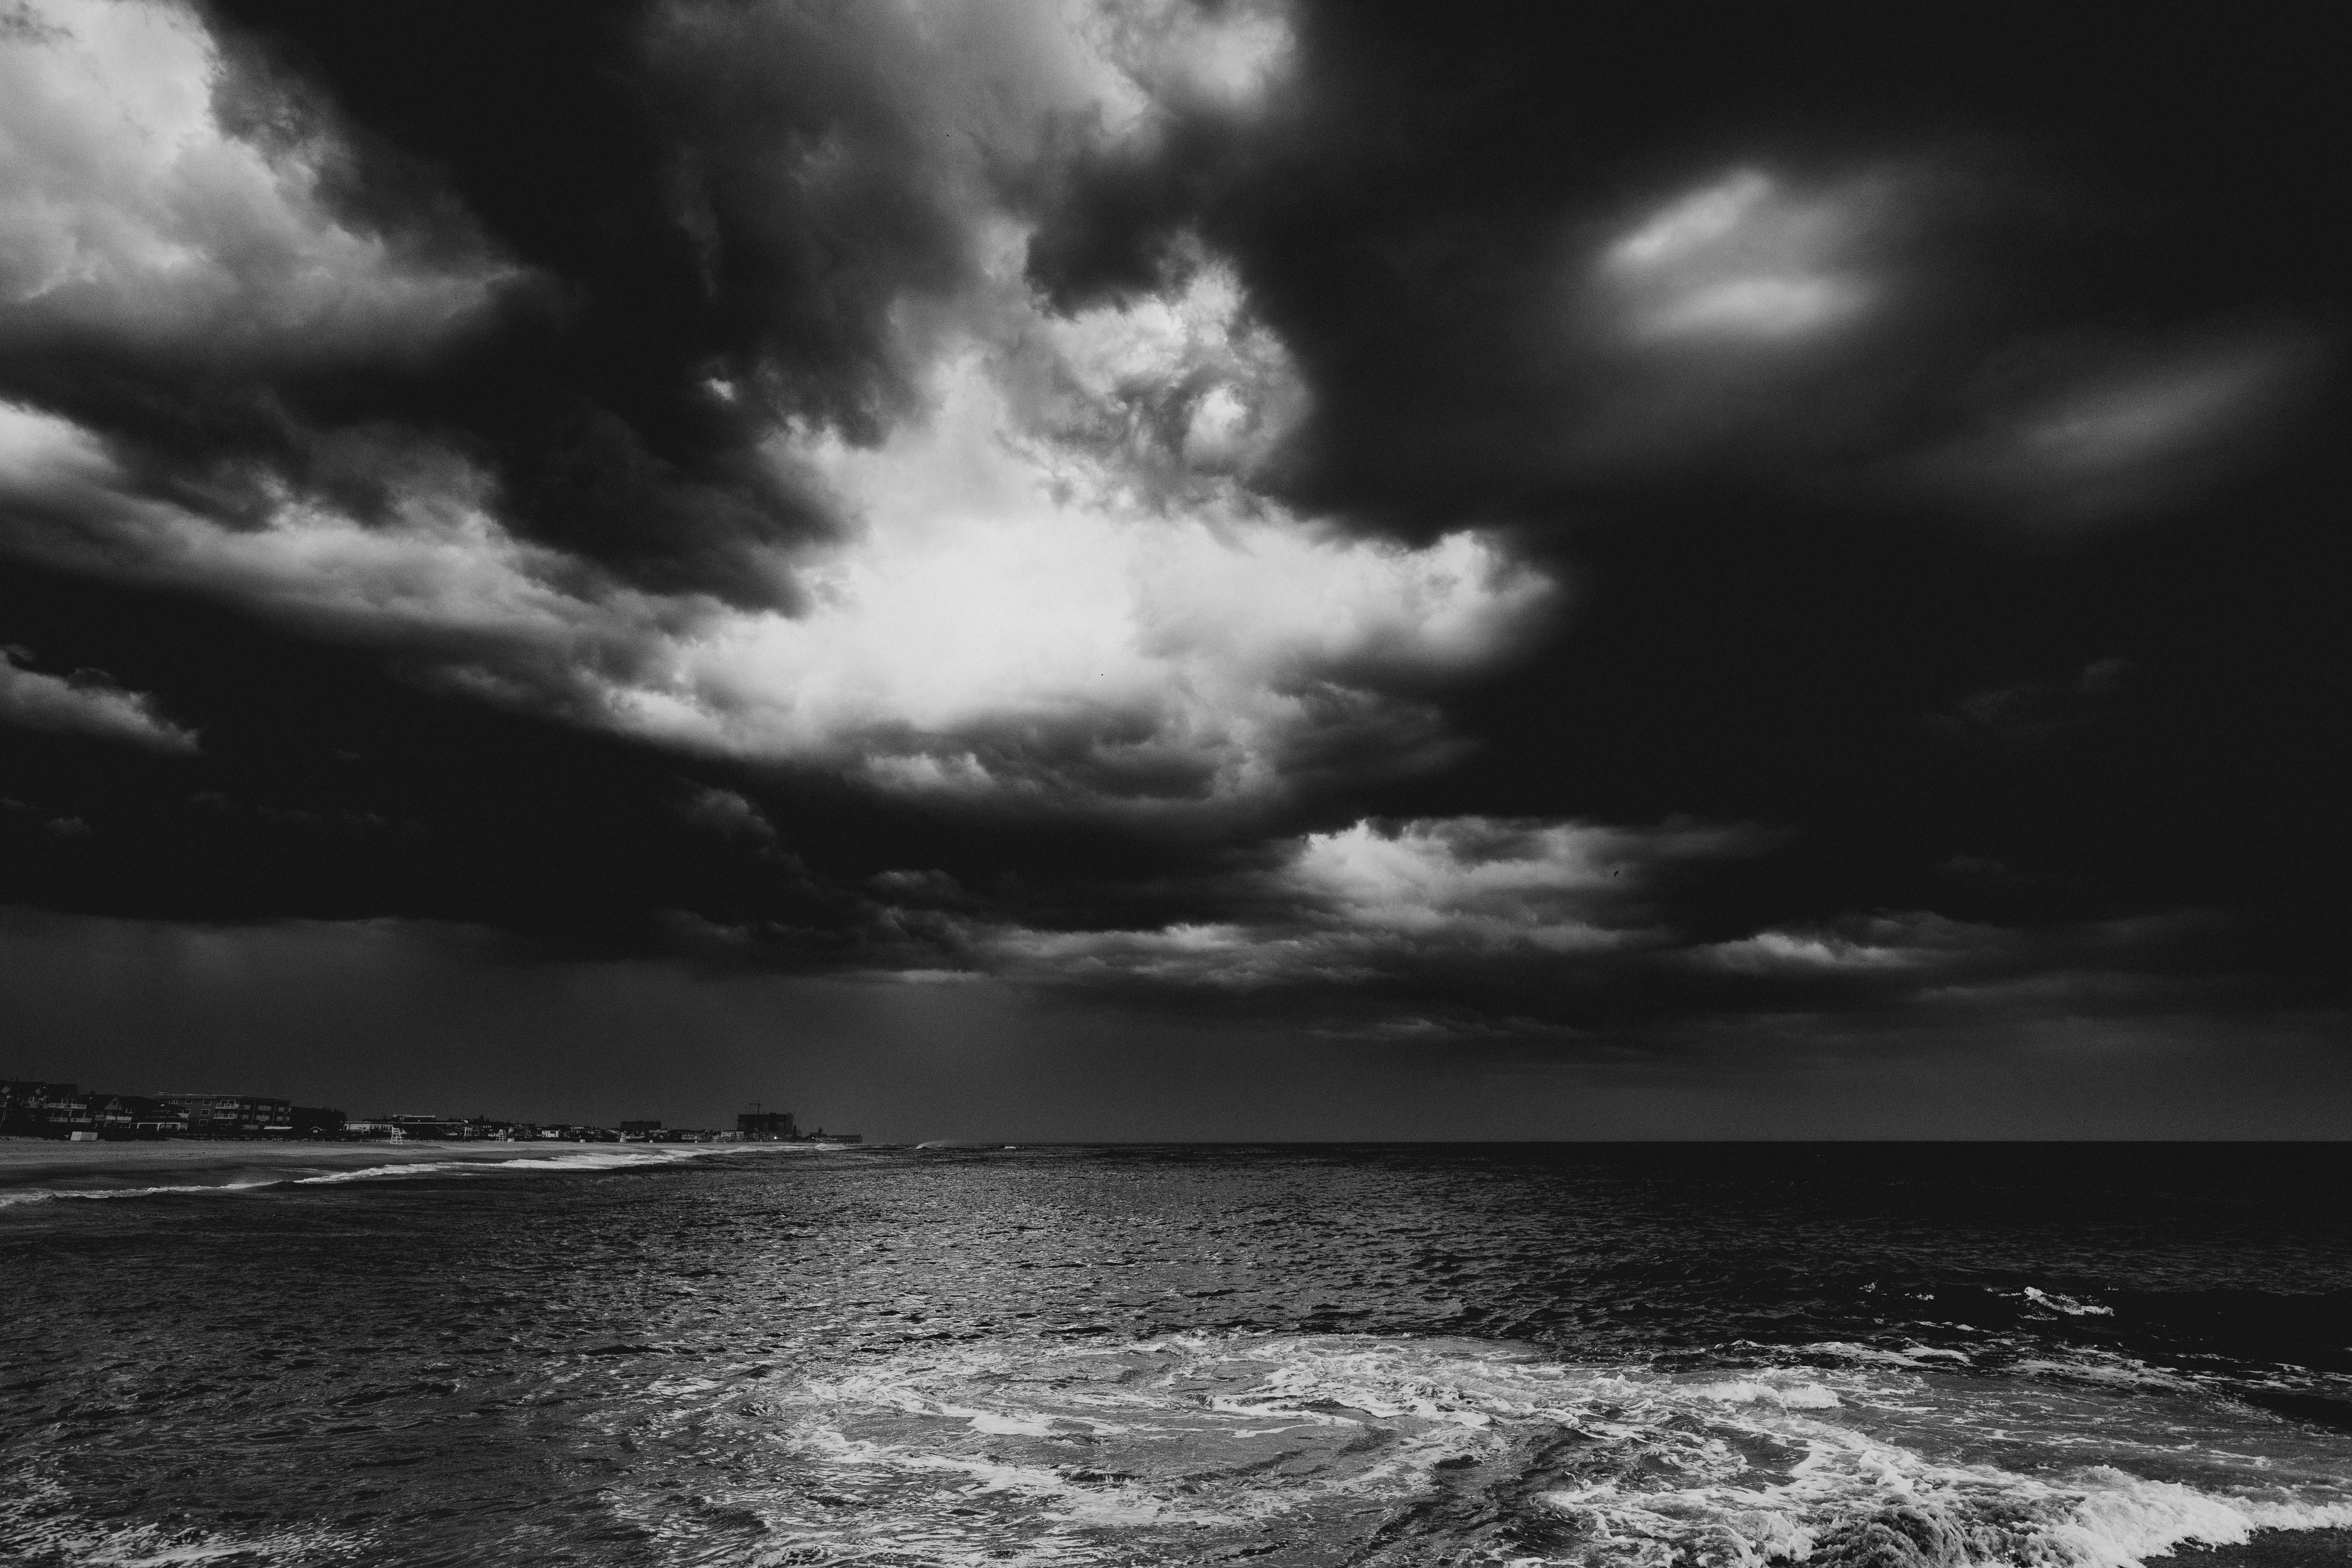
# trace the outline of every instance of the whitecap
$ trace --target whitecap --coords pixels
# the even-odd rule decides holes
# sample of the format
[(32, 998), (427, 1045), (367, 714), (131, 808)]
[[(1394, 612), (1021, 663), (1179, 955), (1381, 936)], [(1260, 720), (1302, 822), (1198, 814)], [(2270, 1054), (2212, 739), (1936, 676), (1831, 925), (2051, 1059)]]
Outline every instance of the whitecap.
[(2071, 1316), (2114, 1316), (2114, 1308), (2029, 1286), (2021, 1291), (2022, 1297), (2036, 1306)]
[(762, 1389), (744, 1440), (774, 1447), (773, 1481), (713, 1501), (759, 1517), (813, 1562), (906, 1553), (937, 1563), (1192, 1563), (1282, 1540), (1304, 1552), (1384, 1565), (1452, 1559), (1607, 1564), (1701, 1561), (1755, 1566), (1899, 1537), (1957, 1563), (2035, 1563), (2042, 1568), (2122, 1568), (2185, 1541), (2234, 1542), (2257, 1530), (2352, 1524), (2341, 1439), (2290, 1427), (2201, 1393), (1950, 1371), (1947, 1355), (1893, 1352), (1841, 1368), (1766, 1369), (1729, 1377), (1559, 1361), (1521, 1346), (1463, 1339), (1191, 1333), (1117, 1345), (1024, 1338), (922, 1345), (787, 1390)]

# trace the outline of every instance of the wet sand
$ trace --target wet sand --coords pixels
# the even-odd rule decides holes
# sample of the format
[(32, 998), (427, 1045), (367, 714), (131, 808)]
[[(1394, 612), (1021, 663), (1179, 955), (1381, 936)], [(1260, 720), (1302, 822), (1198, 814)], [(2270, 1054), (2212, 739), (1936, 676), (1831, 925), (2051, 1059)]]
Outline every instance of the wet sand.
[(231, 1168), (247, 1170), (285, 1167), (315, 1170), (356, 1170), (410, 1163), (476, 1158), (490, 1163), (527, 1155), (646, 1146), (557, 1142), (381, 1142), (205, 1140), (75, 1143), (53, 1140), (0, 1138), (0, 1187), (67, 1185), (94, 1178), (146, 1177), (157, 1184), (199, 1181), (204, 1173)]

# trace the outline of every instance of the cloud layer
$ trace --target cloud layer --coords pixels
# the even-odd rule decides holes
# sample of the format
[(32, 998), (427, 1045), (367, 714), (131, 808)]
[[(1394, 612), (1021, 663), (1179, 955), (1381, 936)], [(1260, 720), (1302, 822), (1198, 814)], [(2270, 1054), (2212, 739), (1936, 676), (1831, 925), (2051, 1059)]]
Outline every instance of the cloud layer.
[(460, 328), (509, 270), (487, 257), (436, 257), (409, 236), (369, 229), (338, 211), (329, 194), (336, 165), (353, 154), (299, 101), (267, 100), (268, 83), (242, 79), (196, 13), (178, 5), (47, 0), (0, 36), (0, 132), (7, 147), (0, 193), (1, 346), (16, 361), (68, 352), (152, 362), (211, 361), (210, 374), (260, 365), (282, 372), (320, 363), (398, 360)]
[(193, 753), (198, 749), (198, 735), (162, 717), (152, 696), (121, 689), (102, 672), (84, 670), (62, 677), (33, 670), (20, 663), (21, 649), (0, 649), (0, 723), (124, 742), (164, 752)]
[(2005, 15), (1858, 20), (1831, 46), (1780, 19), (1552, 18), (1244, 0), (375, 5), (44, 0), (0, 13), (0, 719), (11, 726), (6, 900), (158, 919), (391, 918), (486, 926), (533, 951), (950, 980), (1362, 1038), (1504, 1039), (1565, 1053), (1933, 1035), (2051, 1019), (2332, 1005), (2326, 942), (2346, 852), (2327, 722), (2352, 686), (2331, 585), (2340, 267), (2310, 193), (2339, 185), (2313, 93), (2279, 85), (2292, 38), (2080, 37)]
[[(1511, 652), (1549, 601), (1547, 579), (1472, 531), (1414, 551), (1353, 540), (1257, 495), (1247, 483), (1306, 399), (1280, 344), (1255, 319), (1233, 269), (1203, 256), (1151, 294), (1061, 316), (1026, 282), (1020, 193), (1068, 143), (1153, 136), (1161, 98), (1244, 114), (1288, 47), (1279, 13), (1044, 11), (937, 27), (888, 6), (824, 20), (797, 9), (666, 11), (644, 46), (684, 146), (676, 211), (719, 288), (740, 270), (772, 310), (709, 368), (698, 395), (766, 426), (740, 460), (830, 523), (811, 537), (735, 537), (732, 556), (789, 601), (767, 606), (632, 581), (627, 566), (513, 516), (511, 479), (439, 431), (381, 422), (299, 429), (304, 463), (228, 458), (232, 509), (148, 483), (134, 440), (24, 401), (0, 409), (14, 552), (35, 560), (220, 596), (311, 633), (381, 648), (446, 684), (695, 750), (839, 770), (887, 790), (1065, 804), (1243, 802), (1277, 795), (1339, 752), (1391, 771), (1444, 755), (1443, 721), (1414, 691)], [(344, 228), (317, 196), (320, 166), (357, 155), (321, 124), (293, 142), (234, 134), (220, 89), (231, 68), (191, 13), (97, 7), (10, 40), (28, 127), (10, 183), (26, 215), (13, 331), (106, 330), (152, 369), (184, 342), (214, 355), (279, 336), (310, 358), (352, 368), (463, 334), (501, 273), (404, 270), (385, 238)], [(315, 478), (322, 468), (366, 476), (381, 500), (363, 510)], [(816, 277), (815, 239), (886, 264)], [(812, 360), (854, 367), (862, 382), (809, 380)]]

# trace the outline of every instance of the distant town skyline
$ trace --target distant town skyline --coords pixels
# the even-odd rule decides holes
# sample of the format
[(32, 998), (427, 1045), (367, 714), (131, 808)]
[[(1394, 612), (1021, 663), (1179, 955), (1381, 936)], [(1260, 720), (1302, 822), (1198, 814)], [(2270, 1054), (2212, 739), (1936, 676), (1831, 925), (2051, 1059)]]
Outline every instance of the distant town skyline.
[(126, 1142), (197, 1139), (313, 1141), (520, 1141), (864, 1142), (860, 1131), (803, 1124), (789, 1110), (755, 1105), (729, 1118), (697, 1125), (645, 1117), (573, 1119), (395, 1110), (352, 1114), (341, 1108), (306, 1104), (249, 1088), (239, 1090), (141, 1090), (13, 1075), (0, 1068), (0, 1139)]
[(2342, 600), (2346, 140), (2319, 8), (2131, 16), (2066, 7), (1647, 10), (1228, 0), (858, 5), (26, 0), (0, 21), (0, 1026), (21, 1071), (129, 1083), (300, 1083), (331, 1103), (706, 1121), (761, 1097), (886, 1138), (2352, 1136), (2346, 748), (2352, 635)]

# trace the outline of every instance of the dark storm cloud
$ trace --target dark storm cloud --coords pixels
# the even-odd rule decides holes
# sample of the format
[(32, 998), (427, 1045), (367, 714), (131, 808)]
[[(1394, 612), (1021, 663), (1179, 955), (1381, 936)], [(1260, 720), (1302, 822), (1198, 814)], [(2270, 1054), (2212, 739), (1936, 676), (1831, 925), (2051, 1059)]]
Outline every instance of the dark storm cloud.
[[(874, 442), (924, 401), (928, 310), (952, 320), (987, 261), (984, 216), (1022, 190), (1056, 186), (1061, 162), (1095, 153), (1103, 132), (1101, 60), (1075, 58), (1074, 32), (1127, 63), (1112, 88), (1181, 96), (1191, 79), (1160, 59), (1186, 39), (1187, 5), (1139, 28), (1085, 7), (1001, 7), (958, 15), (900, 6), (662, 5), (310, 7), (236, 0), (216, 7), (224, 36), (214, 100), (224, 131), (315, 172), (320, 205), (368, 237), (465, 265), (483, 284), (474, 317), (404, 339), (393, 364), (322, 363), (231, 392), (188, 437), (215, 458), (245, 439), (294, 478), (363, 500), (368, 477), (315, 473), (305, 454), (319, 432), (366, 418), (402, 420), (443, 433), (497, 479), (507, 521), (659, 592), (709, 592), (741, 606), (797, 604), (793, 575), (775, 552), (838, 528), (832, 508), (766, 450), (781, 426)], [(167, 366), (141, 365), (151, 402), (194, 401)], [(240, 398), (257, 403), (249, 438), (231, 413)]]
[(2308, 324), (2299, 331), (2223, 328), (2118, 345), (2025, 343), (1994, 355), (1974, 385), (1956, 398), (1963, 432), (1896, 463), (1908, 480), (1965, 510), (1991, 514), (2028, 531), (2063, 532), (2189, 509), (2216, 489), (2309, 437), (2312, 396), (2324, 359), (2322, 333)]
[(1980, 689), (1963, 697), (1949, 710), (1929, 716), (1928, 723), (1957, 738), (2025, 742), (2050, 739), (2094, 721), (2102, 703), (2120, 693), (2129, 683), (2133, 669), (2130, 660), (2110, 658), (2092, 661), (2070, 678), (2060, 680), (2030, 680)]
[(2052, 1026), (2228, 1037), (2229, 1020), (2328, 1016), (2346, 842), (2329, 735), (2352, 688), (2328, 559), (2341, 471), (2317, 437), (2339, 401), (2340, 252), (2316, 194), (2343, 183), (2299, 19), (2105, 28), (2037, 14), (1657, 16), (1145, 0), (1130, 5), (114, 5), (58, 0), (0, 37), (7, 185), (0, 188), (0, 637), (39, 651), (0, 668), (10, 900), (168, 921), (373, 921), (504, 933), (503, 955), (671, 956), (702, 975), (814, 971), (1336, 1039), (1702, 1063), (1828, 1040), (1909, 1059)]
[(358, 436), (391, 422), (484, 464), (509, 521), (661, 590), (710, 590), (740, 603), (790, 602), (790, 577), (759, 549), (825, 531), (829, 520), (757, 450), (780, 418), (796, 418), (869, 437), (911, 396), (889, 322), (908, 297), (960, 281), (966, 241), (902, 47), (914, 40), (895, 11), (867, 26), (811, 12), (484, 7), (288, 8), (221, 6), (217, 34), (174, 7), (64, 6), (47, 30), (12, 38), (15, 93), (20, 185), (47, 200), (17, 216), (3, 396), (37, 403), (102, 433), (145, 487), (230, 517), (259, 513), (289, 487), (376, 517), (404, 486), (401, 465)]
[(1311, 7), (1301, 16), (1302, 80), (1241, 143), (1206, 116), (1156, 146), (1076, 170), (1031, 245), (1032, 272), (1064, 299), (1143, 286), (1168, 259), (1167, 236), (1197, 230), (1233, 251), (1307, 373), (1317, 411), (1286, 456), (1295, 492), (1411, 532), (1492, 509), (1570, 512), (1725, 479), (1860, 507), (1933, 506), (1986, 521), (2066, 525), (2171, 507), (2243, 468), (2229, 455), (2254, 427), (2290, 423), (2313, 390), (2305, 368), (2329, 331), (2334, 285), (2311, 264), (2306, 199), (2276, 167), (2276, 147), (2316, 153), (2309, 97), (2257, 90), (2284, 41), (2262, 28), (2228, 39), (2056, 22), (2013, 47), (2010, 18), (1848, 17), (1830, 35), (1778, 16), (1711, 17), (1706, 26), (1586, 16), (1536, 29), (1518, 13)]
[(0, 1028), (21, 1071), (113, 1086), (236, 1082), (368, 1112), (409, 1108), (590, 1121), (658, 1115), (673, 1125), (723, 1125), (751, 1098), (792, 1105), (806, 1121), (860, 1128), (870, 1140), (1464, 1139), (1590, 1137), (2337, 1137), (2352, 1066), (2341, 1049), (2346, 1016), (2312, 1010), (2258, 1019), (2216, 1012), (2122, 1020), (2065, 1016), (1953, 1022), (1890, 1054), (1874, 1023), (1820, 1016), (1703, 1026), (1679, 1060), (1591, 1048), (1563, 1061), (1558, 1031), (1499, 1026), (1481, 1035), (1402, 1016), (1383, 1031), (1276, 1034), (1202, 1019), (1040, 1004), (1036, 994), (995, 984), (868, 984), (745, 973), (715, 982), (662, 964), (575, 962), (517, 966), (480, 933), (356, 921), (231, 931), (47, 915), (0, 914), (0, 951), (13, 983), (0, 989)]
[[(506, 518), (531, 535), (596, 560), (659, 592), (707, 591), (740, 604), (791, 602), (792, 584), (760, 548), (823, 533), (829, 521), (755, 452), (766, 427), (751, 408), (714, 394), (710, 383), (738, 342), (728, 314), (740, 304), (719, 292), (675, 206), (676, 153), (642, 68), (643, 5), (354, 7), (327, 13), (265, 3), (220, 7), (235, 58), (320, 86), (355, 133), (348, 174), (328, 194), (358, 221), (413, 223), (419, 209), (460, 211), (509, 272), (492, 317), (404, 376), (347, 374), (324, 378), (299, 405), (323, 423), (388, 417), (442, 433), (496, 479)], [(866, 367), (813, 342), (802, 343), (801, 383), (817, 404), (854, 404)]]
[(320, 379), (373, 375), (396, 381), (487, 324), (515, 269), (446, 204), (409, 206), (383, 222), (357, 222), (332, 197), (352, 153), (332, 116), (316, 102), (282, 100), (228, 58), (193, 14), (168, 5), (58, 6), (42, 32), (10, 37), (0, 67), (7, 78), (9, 237), (0, 330), (0, 400), (37, 406), (105, 434), (133, 488), (181, 498), (240, 521), (262, 510), (270, 484), (341, 479), (331, 453), (310, 473)]
[(121, 742), (169, 752), (194, 752), (198, 748), (198, 735), (162, 717), (150, 695), (124, 689), (103, 671), (81, 669), (64, 674), (47, 673), (32, 668), (30, 650), (11, 647), (0, 649), (0, 723)]
[(775, 838), (775, 828), (754, 803), (734, 791), (716, 787), (689, 785), (680, 812), (688, 821), (724, 836), (762, 842)]
[[(1297, 408), (1296, 377), (1227, 263), (1202, 249), (1158, 291), (1057, 313), (1023, 280), (1024, 205), (1083, 153), (1161, 143), (1202, 113), (1240, 125), (1288, 64), (1287, 24), (1276, 9), (1024, 7), (938, 16), (906, 7), (667, 7), (583, 23), (547, 62), (560, 85), (505, 100), (404, 93), (368, 44), (393, 23), (365, 9), (324, 23), (236, 10), (217, 38), (194, 12), (57, 2), (67, 25), (10, 50), (34, 121), (14, 176), (37, 194), (94, 164), (109, 177), (75, 185), (79, 215), (36, 203), (17, 324), (36, 334), (60, 315), (121, 337), (133, 413), (267, 411), (277, 448), (210, 426), (194, 452), (35, 376), (1, 412), (9, 549), (51, 567), (217, 596), (302, 634), (356, 644), (441, 687), (694, 751), (848, 770), (880, 791), (1030, 802), (1039, 810), (1246, 808), (1339, 774), (1427, 771), (1456, 750), (1428, 693), (1523, 643), (1552, 585), (1486, 536), (1461, 530), (1412, 552), (1364, 544), (1255, 495), (1250, 475)], [(509, 164), (517, 119), (592, 117), (598, 129), (525, 187)], [(789, 528), (719, 471), (807, 502)], [(499, 14), (480, 51), (508, 61), (528, 15)], [(648, 456), (661, 409), (702, 411), (670, 428), (678, 460)], [(253, 331), (317, 363), (239, 358)]]
[(873, 922), (900, 939), (903, 969), (929, 981), (1008, 979), (1069, 999), (1160, 1009), (1263, 1031), (1446, 1043), (1586, 1060), (1703, 1061), (1752, 1027), (1754, 1042), (1817, 1034), (1819, 1049), (1937, 1052), (1971, 1029), (1989, 1038), (2056, 1014), (2105, 1026), (2327, 1005), (2334, 987), (2312, 974), (2294, 936), (2240, 911), (2214, 910), (2021, 924), (1959, 920), (1925, 909), (1777, 922), (1738, 936), (1710, 939), (1676, 918), (1709, 868), (1783, 847), (1771, 832), (1682, 823), (1646, 829), (1480, 818), (1374, 823), (1304, 837), (1192, 889), (1161, 888), (1163, 904), (1187, 900), (1214, 915), (1108, 930), (1019, 924), (1005, 900), (977, 898), (940, 872), (898, 872), (874, 880), (885, 905)]

